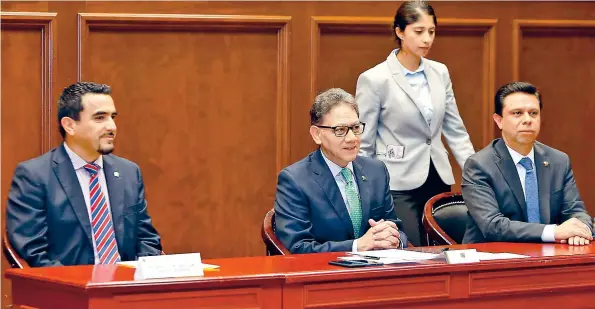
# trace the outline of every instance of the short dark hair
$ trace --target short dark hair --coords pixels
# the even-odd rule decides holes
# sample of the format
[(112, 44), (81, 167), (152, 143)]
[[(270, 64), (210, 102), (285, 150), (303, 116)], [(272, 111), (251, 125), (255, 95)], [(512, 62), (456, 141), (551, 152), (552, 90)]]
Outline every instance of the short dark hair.
[(353, 108), (359, 118), (359, 112), (357, 104), (355, 102), (355, 98), (351, 94), (340, 88), (332, 88), (323, 92), (316, 96), (314, 102), (309, 111), (311, 120), (311, 125), (320, 125), (324, 116), (331, 111), (331, 109), (340, 104), (345, 104)]
[(417, 0), (413, 1), (406, 1), (400, 5), (394, 17), (393, 27), (392, 29), (395, 39), (399, 46), (401, 46), (401, 42), (400, 38), (396, 35), (395, 30), (398, 27), (401, 31), (405, 31), (405, 27), (420, 20), (422, 12), (428, 15), (433, 17), (434, 24), (437, 26), (437, 18), (435, 14), (434, 10), (431, 5), (424, 1)]
[(504, 103), (504, 99), (509, 95), (520, 92), (535, 96), (539, 102), (540, 111), (542, 108), (542, 101), (540, 93), (535, 86), (527, 82), (522, 82), (516, 81), (504, 85), (497, 90), (494, 101), (495, 103), (495, 113), (502, 116), (503, 105)]
[(80, 113), (83, 109), (82, 100), (83, 95), (90, 93), (111, 95), (111, 87), (107, 85), (90, 82), (78, 82), (65, 88), (61, 94), (58, 103), (58, 118), (60, 134), (64, 139), (66, 133), (61, 124), (61, 119), (66, 117), (72, 118), (74, 120), (79, 120)]

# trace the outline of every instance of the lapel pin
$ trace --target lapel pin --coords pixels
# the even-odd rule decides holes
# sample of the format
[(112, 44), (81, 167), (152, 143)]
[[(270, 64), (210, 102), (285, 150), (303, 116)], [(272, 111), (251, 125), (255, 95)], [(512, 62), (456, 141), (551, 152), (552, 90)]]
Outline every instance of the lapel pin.
[(544, 161), (543, 163), (545, 167), (548, 167), (549, 166), (549, 162), (548, 161)]
[(367, 178), (365, 176), (361, 176), (362, 181), (366, 181)]
[(116, 171), (112, 174), (116, 177), (119, 178), (120, 176), (119, 172)]

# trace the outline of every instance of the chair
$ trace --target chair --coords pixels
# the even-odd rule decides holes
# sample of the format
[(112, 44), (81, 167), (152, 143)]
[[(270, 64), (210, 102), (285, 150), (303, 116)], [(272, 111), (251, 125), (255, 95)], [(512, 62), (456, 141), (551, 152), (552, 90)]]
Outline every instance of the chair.
[(425, 204), (422, 218), (422, 222), (428, 235), (428, 241), (429, 245), (452, 245), (462, 243), (463, 238), (466, 228), (468, 213), (467, 207), (460, 192), (445, 192), (437, 195), (433, 197)]
[(28, 263), (17, 254), (17, 253), (12, 247), (8, 239), (6, 231), (4, 231), (3, 236), (2, 248), (3, 250), (4, 255), (11, 266), (13, 268), (18, 268), (22, 269), (30, 267)]
[(276, 227), (275, 222), (275, 212), (274, 208), (267, 212), (264, 219), (261, 231), (261, 235), (266, 247), (266, 256), (279, 255), (289, 255), (291, 254), (285, 247), (278, 239), (275, 234)]

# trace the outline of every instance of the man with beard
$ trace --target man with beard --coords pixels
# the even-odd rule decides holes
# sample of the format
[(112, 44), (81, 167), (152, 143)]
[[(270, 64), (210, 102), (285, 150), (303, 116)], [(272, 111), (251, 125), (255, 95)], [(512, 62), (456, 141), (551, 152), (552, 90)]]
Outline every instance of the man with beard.
[(16, 168), (9, 193), (6, 222), (8, 238), (15, 250), (31, 267), (91, 264), (113, 264), (120, 261), (136, 260), (140, 256), (161, 254), (160, 238), (148, 214), (144, 191), (144, 185), (139, 167), (135, 163), (111, 154), (117, 129), (114, 120), (117, 114), (109, 86), (88, 82), (79, 82), (64, 89), (58, 103), (58, 117), (60, 132), (64, 140), (62, 145), (34, 159), (20, 163)]

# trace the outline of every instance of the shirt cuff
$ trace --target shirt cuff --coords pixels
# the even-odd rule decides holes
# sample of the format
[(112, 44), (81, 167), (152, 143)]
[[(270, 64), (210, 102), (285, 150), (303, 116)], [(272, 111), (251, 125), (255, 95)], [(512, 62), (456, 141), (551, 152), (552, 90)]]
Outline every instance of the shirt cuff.
[(352, 252), (359, 252), (357, 251), (358, 245), (357, 245), (358, 243), (358, 239), (356, 239), (353, 241), (352, 248)]
[(545, 242), (555, 242), (555, 229), (556, 225), (554, 224), (550, 224), (545, 226), (541, 236), (542, 241)]

